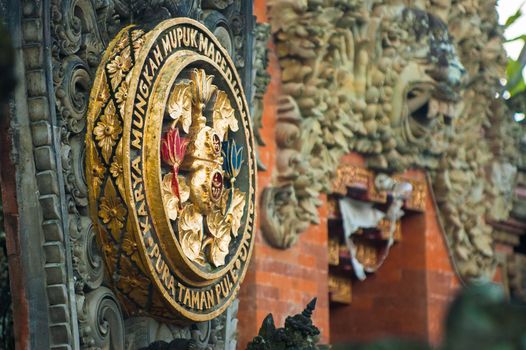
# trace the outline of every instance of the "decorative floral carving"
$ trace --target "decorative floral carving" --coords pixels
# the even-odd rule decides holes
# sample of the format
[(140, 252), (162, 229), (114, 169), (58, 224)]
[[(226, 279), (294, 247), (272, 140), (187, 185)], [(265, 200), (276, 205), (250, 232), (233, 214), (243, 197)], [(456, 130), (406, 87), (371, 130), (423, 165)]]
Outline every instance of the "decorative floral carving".
[(118, 197), (113, 184), (111, 181), (108, 181), (105, 188), (104, 192), (104, 196), (100, 200), (99, 212), (99, 216), (104, 224), (107, 225), (113, 236), (119, 242), (119, 235), (126, 219), (126, 209), (123, 204), (121, 199)]
[(225, 258), (229, 251), (228, 246), (231, 240), (230, 232), (230, 227), (225, 224), (225, 216), (218, 210), (206, 217), (206, 221), (208, 229), (212, 237), (207, 238), (204, 243), (204, 247), (210, 244), (209, 260), (217, 267), (221, 266), (225, 264)]
[(112, 162), (110, 166), (110, 172), (113, 177), (114, 177), (118, 188), (121, 194), (124, 195), (124, 187), (123, 183), (124, 179), (123, 179), (122, 154), (122, 142), (120, 142), (116, 149), (115, 155)]
[(111, 80), (112, 88), (115, 90), (131, 67), (130, 48), (125, 48), (127, 49), (122, 50), (120, 55), (115, 56), (113, 60), (107, 65), (107, 70), (109, 74)]
[(203, 217), (196, 209), (193, 204), (188, 204), (183, 208), (178, 222), (180, 243), (184, 252), (188, 259), (198, 262), (202, 261), (202, 256), (203, 226)]
[(230, 101), (227, 94), (223, 91), (218, 91), (212, 117), (213, 119), (213, 127), (216, 131), (221, 139), (221, 141), (226, 140), (227, 134), (229, 130), (236, 131), (239, 129), (238, 122), (235, 116), (235, 112), (231, 105)]
[(127, 81), (125, 81), (119, 86), (118, 90), (115, 95), (115, 98), (119, 107), (120, 115), (123, 116), (124, 114), (125, 100), (126, 102), (128, 91), (128, 85)]
[(195, 113), (197, 116), (201, 116), (203, 111), (204, 106), (208, 103), (214, 92), (216, 92), (217, 88), (212, 82), (214, 77), (213, 75), (207, 75), (203, 69), (193, 69), (191, 73), (191, 78), (194, 83), (192, 85), (192, 94), (193, 102), (195, 109)]
[(179, 177), (178, 181), (179, 187), (180, 198), (174, 193), (173, 188), (173, 181), (172, 179), (174, 175), (171, 171), (163, 177), (162, 189), (163, 193), (163, 201), (168, 214), (169, 220), (176, 220), (181, 209), (183, 204), (189, 199), (190, 194), (190, 190), (187, 185), (184, 177)]
[(98, 142), (98, 146), (101, 148), (103, 157), (106, 162), (109, 162), (110, 156), (111, 158), (112, 149), (115, 145), (119, 137), (122, 132), (122, 128), (121, 123), (115, 112), (115, 106), (111, 100), (106, 107), (105, 112), (100, 118), (93, 132)]
[(179, 123), (186, 134), (187, 132), (188, 134), (190, 126), (192, 122), (192, 99), (191, 97), (192, 85), (188, 83), (183, 82), (176, 85), (170, 97), (168, 104), (168, 112), (171, 118), (174, 120), (172, 126), (175, 128)]

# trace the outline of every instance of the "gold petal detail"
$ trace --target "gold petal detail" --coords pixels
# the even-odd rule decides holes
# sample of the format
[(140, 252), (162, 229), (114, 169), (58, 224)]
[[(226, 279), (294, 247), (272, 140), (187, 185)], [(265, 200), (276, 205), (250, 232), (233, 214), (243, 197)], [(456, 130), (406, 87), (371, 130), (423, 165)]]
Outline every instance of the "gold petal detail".
[(199, 257), (201, 251), (203, 235), (203, 218), (192, 203), (183, 208), (178, 224), (180, 241), (184, 254), (192, 261), (196, 261)]
[(231, 105), (230, 101), (227, 94), (223, 91), (219, 91), (214, 105), (213, 112), (213, 126), (215, 130), (218, 134), (222, 141), (225, 140), (229, 129), (235, 132), (239, 130), (238, 122), (235, 116), (234, 110)]
[(208, 229), (211, 235), (215, 238), (220, 238), (225, 235), (230, 234), (230, 225), (226, 225), (225, 215), (223, 215), (219, 210), (213, 212), (206, 217), (206, 221)]
[(233, 191), (232, 199), (230, 205), (229, 203), (229, 208), (226, 214), (227, 220), (230, 226), (232, 235), (237, 238), (239, 228), (240, 228), (241, 224), (241, 220), (244, 212), (245, 200), (245, 193), (239, 190), (236, 191), (234, 188), (226, 192)]
[(191, 78), (193, 82), (192, 86), (193, 88), (193, 101), (194, 105), (197, 109), (197, 114), (201, 115), (203, 109), (210, 99), (215, 91), (217, 90), (217, 86), (213, 85), (212, 81), (214, 77), (213, 75), (207, 75), (203, 69), (193, 69), (191, 73)]
[(111, 82), (112, 88), (115, 90), (122, 80), (125, 75), (131, 68), (131, 64), (130, 48), (126, 47), (119, 55), (115, 56), (113, 60), (107, 65), (107, 70), (109, 74)]
[(219, 267), (225, 264), (225, 259), (229, 252), (229, 246), (231, 239), (231, 235), (227, 234), (217, 239), (213, 239), (211, 244), (210, 251), (210, 260), (214, 266)]
[[(171, 220), (176, 220), (178, 216), (179, 208), (179, 200), (172, 190), (173, 189), (172, 184), (173, 173), (169, 172), (163, 177), (162, 186), (163, 203), (167, 210), (168, 216)], [(178, 177), (179, 183), (179, 190), (181, 197), (181, 205), (185, 203), (189, 198), (190, 194), (190, 190), (188, 186), (184, 177), (180, 176)]]
[(118, 189), (122, 196), (123, 194), (124, 196), (124, 179), (122, 161), (122, 142), (120, 142), (117, 147), (116, 152), (113, 158), (113, 160), (110, 167), (110, 172), (112, 175), (116, 180), (117, 185)]
[(117, 197), (116, 191), (112, 182), (108, 181), (105, 187), (104, 195), (101, 199), (99, 207), (99, 216), (104, 224), (108, 227), (114, 238), (117, 242), (120, 240), (120, 233), (124, 225), (126, 213), (126, 209), (123, 204), (121, 198)]
[(171, 118), (174, 120), (173, 125), (174, 127), (180, 123), (185, 133), (189, 132), (192, 121), (192, 98), (191, 94), (192, 88), (191, 83), (181, 83), (176, 85), (172, 93), (168, 102), (168, 112)]
[(93, 131), (95, 138), (98, 142), (98, 145), (101, 149), (104, 160), (108, 163), (111, 155), (113, 146), (115, 145), (117, 140), (122, 132), (122, 129), (120, 121), (115, 113), (115, 107), (112, 101), (110, 101), (107, 106), (104, 115), (102, 115)]
[(120, 86), (115, 96), (119, 109), (121, 116), (124, 116), (125, 103), (127, 98), (128, 92), (128, 82), (124, 81)]

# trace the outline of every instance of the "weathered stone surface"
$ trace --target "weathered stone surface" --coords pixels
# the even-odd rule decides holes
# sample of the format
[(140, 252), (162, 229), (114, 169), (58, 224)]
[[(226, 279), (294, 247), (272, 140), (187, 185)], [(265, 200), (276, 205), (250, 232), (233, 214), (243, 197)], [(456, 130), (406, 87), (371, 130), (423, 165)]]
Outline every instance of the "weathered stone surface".
[(283, 241), (286, 232), (280, 232), (279, 227), (290, 227), (286, 235), (296, 236), (305, 229), (304, 223), (317, 223), (316, 207), (319, 194), (330, 191), (328, 186), (341, 156), (349, 152), (357, 152), (367, 157), (369, 167), (388, 172), (419, 168), (427, 170), (432, 176), (445, 231), (451, 244), (450, 252), (457, 263), (460, 275), (466, 278), (490, 278), (494, 272), (495, 262), (492, 243), (492, 229), (485, 220), (506, 217), (511, 208), (509, 199), (513, 182), (513, 167), (517, 146), (513, 123), (503, 101), (495, 98), (506, 65), (501, 32), (498, 28), (494, 0), (483, 4), (466, 1), (451, 3), (413, 3), (410, 7), (387, 1), (353, 1), (349, 2), (269, 0), (269, 13), (273, 35), (280, 64), (283, 95), (280, 111), (287, 116), (293, 111), (300, 135), (290, 134), (299, 141), (290, 144), (281, 131), (275, 136), (279, 151), (275, 177), (269, 190), (275, 193), (262, 198), (263, 232), (270, 242)]

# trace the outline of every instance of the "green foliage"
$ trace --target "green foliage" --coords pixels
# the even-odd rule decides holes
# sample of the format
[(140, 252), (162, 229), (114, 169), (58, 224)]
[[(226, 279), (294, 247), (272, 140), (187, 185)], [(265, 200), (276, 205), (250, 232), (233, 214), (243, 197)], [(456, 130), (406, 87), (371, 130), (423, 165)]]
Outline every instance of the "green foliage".
[[(506, 70), (507, 79), (507, 83), (505, 90), (509, 92), (508, 98), (512, 98), (520, 96), (523, 98), (526, 91), (526, 83), (524, 79), (523, 74), (526, 64), (526, 34), (522, 34), (507, 40), (507, 42), (511, 42), (519, 40), (523, 42), (523, 47), (517, 61), (509, 58)], [(520, 10), (526, 1), (521, 4), (516, 12), (505, 21), (504, 28), (507, 29), (525, 14)], [(509, 107), (515, 112), (524, 112), (524, 108), (517, 109), (517, 103), (508, 103)]]
[(519, 7), (517, 11), (511, 16), (507, 19), (504, 25), (505, 29), (509, 27), (519, 19), (523, 14), (521, 9), (522, 7), (526, 2), (523, 2)]

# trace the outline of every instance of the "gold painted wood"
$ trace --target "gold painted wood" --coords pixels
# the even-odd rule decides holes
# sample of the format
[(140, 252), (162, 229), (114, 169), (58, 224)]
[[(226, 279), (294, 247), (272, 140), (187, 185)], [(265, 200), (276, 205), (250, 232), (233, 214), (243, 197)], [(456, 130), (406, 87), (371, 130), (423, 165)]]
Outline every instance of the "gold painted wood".
[(253, 138), (248, 106), (239, 77), (229, 56), (213, 35), (202, 25), (192, 20), (179, 18), (165, 21), (146, 34), (140, 27), (131, 26), (121, 31), (109, 46), (100, 64), (91, 95), (88, 115), (87, 154), (87, 176), (90, 198), (90, 214), (98, 229), (98, 240), (114, 290), (126, 312), (135, 315), (146, 314), (162, 319), (181, 321), (204, 321), (219, 316), (232, 301), (238, 291), (251, 255), (254, 239), (256, 168)]

